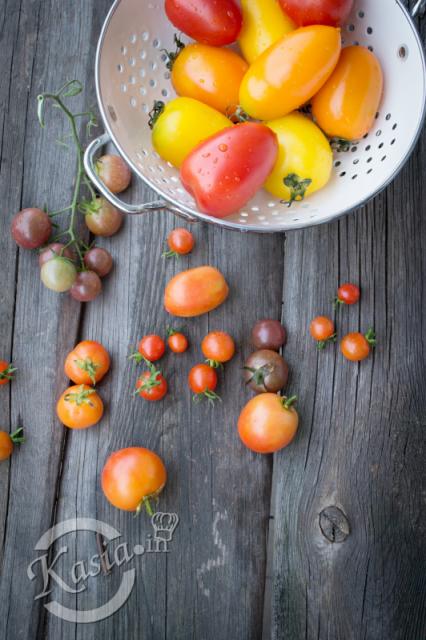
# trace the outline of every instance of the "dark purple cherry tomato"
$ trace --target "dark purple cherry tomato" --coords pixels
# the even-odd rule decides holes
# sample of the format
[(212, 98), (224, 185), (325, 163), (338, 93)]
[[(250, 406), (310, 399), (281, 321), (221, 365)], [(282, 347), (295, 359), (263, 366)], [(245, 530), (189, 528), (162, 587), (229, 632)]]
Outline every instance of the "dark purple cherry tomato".
[(275, 393), (286, 387), (289, 375), (289, 369), (285, 360), (275, 351), (263, 349), (255, 352), (247, 360), (244, 367), (244, 379), (251, 389), (258, 393), (264, 393), (268, 392)]
[(83, 271), (77, 275), (77, 277), (71, 288), (70, 293), (73, 298), (81, 302), (88, 302), (93, 300), (101, 293), (102, 285), (100, 278), (94, 271)]
[(104, 155), (96, 162), (96, 167), (99, 178), (112, 193), (120, 193), (128, 188), (131, 181), (131, 172), (128, 166), (120, 156), (114, 155)]
[(267, 349), (275, 351), (280, 351), (278, 350), (287, 343), (287, 334), (285, 329), (278, 320), (261, 320), (255, 324), (252, 331), (251, 342), (256, 349)]
[(52, 223), (47, 213), (40, 209), (36, 208), (28, 208), (21, 211), (15, 215), (12, 221), (11, 230), (12, 235), (16, 243), (21, 247), (25, 249), (35, 249), (41, 247), (48, 241), (52, 231)]
[(94, 271), (98, 276), (102, 278), (109, 274), (113, 266), (113, 260), (111, 254), (107, 250), (98, 247), (94, 247), (87, 252), (84, 257), (84, 261), (86, 266), (89, 270)]
[(112, 205), (103, 198), (95, 198), (85, 210), (85, 221), (88, 228), (93, 234), (98, 236), (109, 237), (118, 232), (122, 225), (123, 221), (123, 215)]

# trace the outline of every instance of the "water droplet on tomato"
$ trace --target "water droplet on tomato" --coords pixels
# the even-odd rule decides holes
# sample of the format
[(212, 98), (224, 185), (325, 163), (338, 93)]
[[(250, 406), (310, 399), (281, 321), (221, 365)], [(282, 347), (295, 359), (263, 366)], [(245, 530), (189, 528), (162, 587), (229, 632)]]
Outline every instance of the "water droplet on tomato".
[(228, 150), (228, 146), (225, 144), (223, 143), (219, 145), (218, 149), (222, 152), (226, 152)]

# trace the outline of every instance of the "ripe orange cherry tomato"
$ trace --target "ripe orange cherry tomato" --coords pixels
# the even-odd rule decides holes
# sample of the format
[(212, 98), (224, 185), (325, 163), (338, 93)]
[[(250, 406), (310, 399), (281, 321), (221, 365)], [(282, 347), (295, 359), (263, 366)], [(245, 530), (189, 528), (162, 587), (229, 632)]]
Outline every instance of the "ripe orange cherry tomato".
[(168, 388), (167, 382), (159, 370), (157, 370), (154, 365), (151, 365), (150, 370), (143, 373), (139, 378), (136, 384), (136, 394), (149, 401), (159, 401), (167, 394)]
[(108, 459), (102, 471), (101, 482), (103, 492), (109, 502), (117, 508), (138, 513), (145, 507), (149, 515), (153, 514), (149, 500), (155, 498), (160, 494), (166, 484), (167, 476), (165, 467), (159, 456), (150, 450), (140, 447), (131, 447), (114, 452)]
[(193, 317), (198, 316), (213, 310), (224, 302), (228, 296), (229, 290), (228, 286), (222, 274), (215, 268), (208, 266), (202, 266), (197, 268), (192, 269), (179, 273), (170, 281), (166, 287), (164, 301), (165, 307), (169, 314), (179, 317)]
[(362, 361), (368, 357), (372, 348), (376, 345), (375, 333), (373, 329), (370, 329), (365, 336), (360, 333), (352, 333), (345, 336), (341, 342), (341, 351), (345, 358), (351, 361)]
[(105, 376), (110, 367), (110, 357), (106, 349), (99, 343), (95, 341), (82, 341), (67, 355), (64, 368), (66, 376), (76, 384), (95, 385)]
[(216, 372), (214, 369), (206, 364), (198, 364), (191, 369), (188, 378), (188, 383), (190, 388), (194, 394), (194, 400), (205, 396), (210, 402), (214, 402), (216, 400), (220, 400), (219, 396), (214, 392), (217, 386), (218, 380)]
[(234, 341), (230, 335), (224, 332), (216, 331), (208, 334), (203, 340), (201, 346), (202, 351), (207, 360), (208, 365), (214, 368), (218, 368), (222, 364), (231, 360), (235, 353), (235, 345)]
[(4, 360), (0, 360), (0, 385), (5, 385), (9, 383), (13, 378), (14, 374), (17, 370), (13, 365)]
[(24, 429), (20, 428), (11, 434), (4, 431), (0, 431), (0, 461), (3, 461), (7, 459), (12, 455), (15, 444), (22, 444), (25, 440), (23, 436), (23, 430)]
[(169, 250), (162, 255), (165, 257), (175, 257), (188, 254), (193, 250), (195, 244), (195, 240), (191, 232), (183, 228), (177, 228), (170, 233), (167, 239)]
[(327, 317), (319, 316), (312, 321), (310, 325), (310, 332), (312, 337), (317, 340), (319, 349), (324, 349), (328, 342), (335, 341), (336, 337), (335, 328), (334, 322)]
[(241, 439), (248, 448), (258, 453), (273, 453), (287, 446), (294, 438), (297, 432), (299, 421), (298, 413), (294, 408), (295, 397), (287, 399), (272, 393), (263, 393), (250, 400), (241, 413), (238, 422), (238, 431)]
[(376, 56), (366, 48), (359, 46), (343, 48), (340, 59), (334, 71), (313, 99), (312, 104), (312, 113), (317, 123), (328, 136), (352, 140), (358, 140), (368, 133), (372, 127), (381, 101), (383, 90), (383, 73), (379, 62)]
[(57, 404), (57, 415), (62, 424), (72, 429), (84, 429), (95, 425), (101, 420), (103, 413), (103, 402), (95, 390), (86, 385), (70, 386), (62, 395)]
[(183, 353), (187, 351), (189, 345), (187, 337), (179, 331), (172, 329), (168, 329), (168, 345), (171, 351), (175, 353), (179, 354)]
[(254, 118), (262, 120), (273, 120), (283, 117), (304, 104), (314, 96), (330, 76), (338, 63), (341, 47), (340, 30), (331, 27), (316, 25), (298, 29), (287, 34), (268, 49), (251, 65), (242, 82), (240, 89), (240, 104), (244, 111)]
[(201, 44), (192, 44), (187, 46), (182, 50), (174, 61), (171, 79), (174, 87), (178, 95), (192, 98), (204, 103), (225, 114), (232, 112), (239, 103), (239, 89), (244, 75), (248, 69), (248, 64), (236, 53), (230, 49), (213, 47)]
[(336, 307), (343, 304), (352, 305), (358, 302), (360, 298), (360, 288), (356, 285), (349, 283), (345, 283), (339, 287), (335, 304)]
[(164, 340), (160, 336), (151, 334), (143, 337), (139, 343), (138, 348), (138, 353), (132, 355), (131, 357), (138, 363), (146, 360), (150, 362), (155, 362), (161, 359), (165, 352), (166, 346)]

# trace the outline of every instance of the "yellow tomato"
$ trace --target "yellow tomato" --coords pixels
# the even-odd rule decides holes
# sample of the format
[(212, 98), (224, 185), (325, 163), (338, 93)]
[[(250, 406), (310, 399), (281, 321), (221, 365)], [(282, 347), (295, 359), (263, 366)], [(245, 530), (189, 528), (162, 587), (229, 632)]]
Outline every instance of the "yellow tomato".
[(185, 47), (174, 62), (172, 73), (172, 82), (177, 93), (181, 96), (189, 97), (205, 103), (223, 113), (234, 110), (239, 102), (239, 90), (241, 82), (248, 68), (247, 63), (238, 55), (230, 49), (214, 47), (202, 44), (193, 44)]
[(246, 60), (250, 63), (254, 62), (262, 53), (278, 40), (288, 33), (296, 28), (293, 22), (284, 12), (281, 8), (278, 0), (241, 0), (241, 5), (243, 16), (243, 26), (239, 38), (239, 44), (242, 52)]
[(191, 98), (181, 97), (173, 100), (162, 108), (157, 105), (157, 109), (160, 114), (152, 124), (152, 140), (154, 148), (161, 157), (176, 167), (180, 167), (184, 160), (195, 147), (203, 141), (227, 127), (233, 126), (228, 118), (211, 107)]
[(242, 82), (240, 89), (240, 105), (251, 117), (262, 120), (268, 120), (281, 117), (300, 107), (314, 96), (328, 79), (338, 63), (341, 47), (340, 30), (333, 27), (314, 25), (290, 32), (264, 52), (250, 67)]
[(372, 128), (376, 114), (378, 110), (383, 90), (383, 73), (379, 62), (375, 55), (365, 48), (358, 46), (352, 46), (343, 49), (338, 65), (329, 79), (314, 98), (312, 104), (313, 115), (321, 128), (330, 136), (353, 140), (360, 139)]
[(290, 202), (303, 199), (326, 185), (331, 176), (333, 156), (329, 142), (320, 129), (311, 120), (299, 113), (293, 113), (282, 118), (265, 123), (278, 136), (279, 152), (277, 161), (273, 171), (264, 185), (265, 189), (278, 198)]

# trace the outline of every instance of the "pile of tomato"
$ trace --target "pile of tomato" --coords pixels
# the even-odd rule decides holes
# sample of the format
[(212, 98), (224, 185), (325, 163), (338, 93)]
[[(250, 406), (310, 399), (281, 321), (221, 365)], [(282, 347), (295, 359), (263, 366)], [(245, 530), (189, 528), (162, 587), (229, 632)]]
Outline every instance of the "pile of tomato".
[[(234, 213), (244, 206), (262, 187), (286, 204), (302, 200), (325, 186), (332, 176), (332, 144), (337, 143), (349, 147), (348, 141), (357, 141), (371, 129), (381, 100), (383, 89), (383, 73), (377, 57), (367, 48), (359, 46), (342, 47), (340, 27), (348, 19), (354, 0), (242, 0), (240, 7), (235, 0), (165, 0), (165, 12), (175, 27), (196, 42), (186, 45), (175, 35), (176, 52), (166, 54), (166, 63), (171, 72), (171, 81), (178, 97), (167, 103), (156, 101), (149, 119), (154, 147), (161, 157), (179, 169), (182, 184), (194, 198), (200, 211), (215, 217), (222, 218)], [(240, 49), (227, 47), (237, 42)]]

